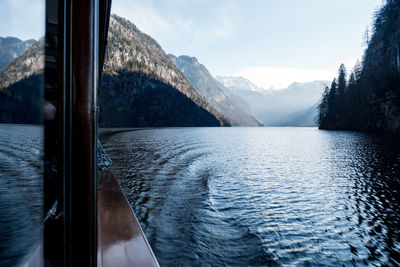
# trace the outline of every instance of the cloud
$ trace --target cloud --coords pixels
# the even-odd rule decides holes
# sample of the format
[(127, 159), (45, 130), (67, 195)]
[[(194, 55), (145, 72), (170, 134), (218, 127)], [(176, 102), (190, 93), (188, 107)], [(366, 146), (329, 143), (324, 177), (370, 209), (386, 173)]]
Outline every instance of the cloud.
[(324, 80), (331, 81), (336, 74), (334, 71), (314, 70), (307, 69), (287, 68), (263, 67), (252, 67), (240, 70), (232, 74), (232, 76), (241, 76), (250, 80), (258, 86), (267, 89), (273, 88), (274, 89), (278, 89), (285, 88), (289, 85), (294, 82), (306, 82), (320, 80)]
[(221, 2), (213, 14), (209, 14), (201, 20), (190, 18), (190, 12), (186, 13), (181, 11), (186, 9), (193, 12), (191, 4), (196, 3), (203, 8), (208, 5), (207, 0), (195, 0), (191, 3), (181, 0), (172, 0), (167, 10), (154, 1), (118, 0), (113, 2), (112, 12), (118, 15), (126, 18), (133, 22), (140, 30), (152, 37), (162, 44), (171, 42), (176, 43), (177, 40), (191, 44), (195, 43), (204, 45), (209, 44), (218, 40), (226, 39), (233, 35), (235, 28), (234, 22), (237, 21), (237, 14), (240, 12), (236, 12), (237, 6), (230, 4), (225, 5)]
[[(241, 19), (240, 14), (240, 9), (236, 1), (229, 1), (227, 2), (222, 2), (222, 5), (217, 6), (217, 10), (213, 16), (211, 16), (210, 22), (203, 25), (196, 25), (197, 30), (197, 37), (198, 41), (204, 40), (208, 43), (218, 40), (227, 40), (235, 34), (237, 26)], [(191, 29), (195, 31), (196, 29)]]
[(150, 35), (155, 38), (158, 36), (171, 31), (172, 27), (171, 23), (166, 20), (156, 9), (153, 5), (151, 1), (123, 1), (114, 1), (112, 4), (112, 12), (129, 20), (135, 24), (140, 30)]

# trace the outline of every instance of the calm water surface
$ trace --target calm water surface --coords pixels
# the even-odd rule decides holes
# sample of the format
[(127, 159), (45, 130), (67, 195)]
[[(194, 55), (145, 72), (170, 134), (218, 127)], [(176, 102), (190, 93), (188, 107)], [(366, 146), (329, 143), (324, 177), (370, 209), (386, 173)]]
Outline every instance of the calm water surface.
[(113, 161), (113, 167), (159, 261), (162, 266), (210, 265), (214, 266), (303, 265), (372, 265), (385, 263), (390, 266), (400, 265), (400, 147), (399, 136), (344, 132), (321, 131), (311, 128), (170, 128), (112, 132), (103, 135), (104, 146)]

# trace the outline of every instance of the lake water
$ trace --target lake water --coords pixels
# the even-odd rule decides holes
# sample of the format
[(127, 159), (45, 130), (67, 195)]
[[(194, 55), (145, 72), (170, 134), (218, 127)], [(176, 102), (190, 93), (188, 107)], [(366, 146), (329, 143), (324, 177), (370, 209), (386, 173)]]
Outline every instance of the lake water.
[(216, 266), (301, 265), (361, 265), (386, 263), (393, 266), (400, 264), (400, 136), (371, 134), (355, 132), (323, 131), (311, 128), (168, 128), (119, 131), (103, 135), (104, 146), (113, 161), (113, 168), (139, 220), (161, 266), (211, 265)]
[(39, 126), (27, 126), (0, 124), (0, 266), (14, 266), (19, 263), (24, 256), (32, 249), (36, 242), (41, 241), (42, 225), (41, 221), (42, 215), (43, 193), (42, 188), (43, 166), (42, 160), (43, 144), (43, 127)]
[[(161, 266), (200, 266), (321, 265), (382, 265), (397, 266), (400, 262), (400, 140), (398, 135), (369, 134), (356, 132), (322, 131), (312, 128), (167, 128), (163, 129), (139, 129), (131, 131), (115, 131), (103, 130), (102, 141), (113, 162), (113, 168), (142, 226)], [(0, 125), (0, 266), (14, 266), (41, 236), (42, 182), (42, 127)]]

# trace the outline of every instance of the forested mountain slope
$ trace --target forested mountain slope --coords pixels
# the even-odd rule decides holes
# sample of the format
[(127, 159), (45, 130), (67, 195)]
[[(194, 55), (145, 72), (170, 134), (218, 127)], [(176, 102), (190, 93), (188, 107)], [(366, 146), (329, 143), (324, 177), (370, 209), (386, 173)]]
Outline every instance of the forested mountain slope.
[(7, 66), (7, 65), (24, 52), (33, 44), (36, 42), (34, 39), (30, 39), (25, 41), (20, 40), (19, 38), (13, 37), (0, 37), (0, 70)]
[(122, 126), (126, 127), (139, 126), (219, 126), (230, 125), (229, 121), (219, 113), (206, 101), (173, 63), (154, 39), (138, 30), (135, 25), (127, 20), (116, 15), (111, 15), (104, 71), (100, 91), (100, 125), (105, 126)]
[[(199, 93), (176, 67), (158, 44), (149, 36), (141, 32), (131, 22), (112, 14), (110, 21), (110, 25), (104, 70), (100, 86), (100, 91), (98, 103), (100, 107), (100, 125), (117, 127), (176, 126), (221, 126), (230, 125), (229, 121), (215, 110)], [(42, 106), (44, 55), (44, 41), (40, 40), (30, 47), (0, 72), (0, 122), (15, 123), (40, 123), (40, 115)]]
[(35, 124), (40, 123), (41, 119), (42, 99), (43, 93), (42, 95), (44, 60), (44, 43), (42, 39), (31, 46), (23, 53), (13, 61), (6, 66), (0, 73), (0, 122), (11, 123), (22, 123)]
[(373, 27), (373, 34), (368, 43), (362, 62), (357, 63), (349, 75), (344, 65), (341, 65), (339, 69), (339, 75), (325, 91), (319, 107), (319, 128), (324, 129), (361, 130), (368, 131), (400, 131), (400, 0), (387, 0), (380, 10), (376, 11)]

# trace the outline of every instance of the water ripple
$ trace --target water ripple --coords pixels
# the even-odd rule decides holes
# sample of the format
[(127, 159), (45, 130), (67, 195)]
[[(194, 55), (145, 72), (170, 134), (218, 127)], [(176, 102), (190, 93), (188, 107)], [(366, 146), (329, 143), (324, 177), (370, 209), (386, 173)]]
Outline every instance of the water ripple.
[(377, 264), (398, 265), (400, 261), (400, 220), (398, 216), (400, 207), (400, 147), (398, 136), (344, 132), (330, 132), (304, 128), (180, 128), (174, 129), (150, 129), (110, 134), (104, 137), (105, 148), (114, 162), (114, 169), (126, 194), (138, 217), (161, 265), (185, 266), (190, 265), (235, 266), (289, 265), (370, 265)]
[(42, 159), (43, 143), (43, 128), (39, 126), (0, 125), (0, 237), (0, 265), (5, 266), (16, 266), (26, 254), (41, 237), (42, 223), (41, 224), (42, 213), (43, 193), (42, 189), (43, 165)]

